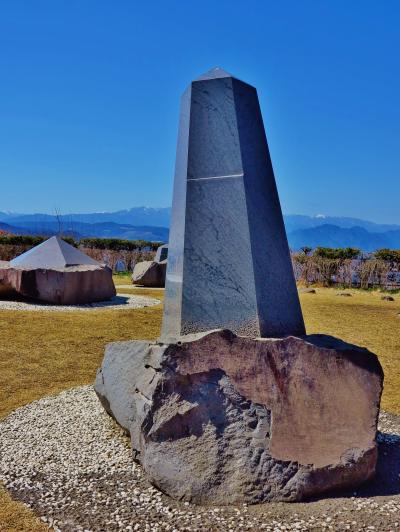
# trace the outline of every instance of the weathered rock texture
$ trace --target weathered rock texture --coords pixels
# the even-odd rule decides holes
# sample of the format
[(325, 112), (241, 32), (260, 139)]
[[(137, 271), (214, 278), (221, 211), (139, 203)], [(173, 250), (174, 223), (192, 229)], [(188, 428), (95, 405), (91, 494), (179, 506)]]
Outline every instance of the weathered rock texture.
[(134, 453), (153, 483), (172, 497), (195, 502), (221, 504), (269, 501), (297, 501), (332, 489), (355, 486), (373, 476), (377, 458), (376, 431), (383, 376), (377, 357), (369, 351), (327, 336), (289, 337), (281, 339), (254, 339), (236, 336), (227, 329), (185, 337), (177, 344), (153, 344), (141, 341), (112, 343), (108, 345), (102, 367), (97, 374), (95, 389), (106, 410), (130, 433)]
[(137, 263), (134, 268), (132, 276), (132, 284), (139, 285), (147, 287), (164, 287), (165, 285), (166, 270), (167, 266), (167, 261), (165, 260), (161, 262), (151, 261), (145, 261)]
[(70, 305), (77, 304), (84, 304), (107, 300), (115, 296), (116, 292), (112, 277), (112, 270), (106, 266), (81, 265), (68, 267), (57, 270), (44, 268), (30, 269), (8, 265), (0, 268), (0, 294), (9, 295), (13, 292), (25, 298), (49, 303)]
[(183, 335), (219, 328), (226, 328), (246, 336), (277, 337), (290, 334), (301, 335), (305, 332), (276, 185), (256, 89), (220, 69), (216, 68), (192, 82), (182, 97), (174, 185), (162, 337), (165, 342)]

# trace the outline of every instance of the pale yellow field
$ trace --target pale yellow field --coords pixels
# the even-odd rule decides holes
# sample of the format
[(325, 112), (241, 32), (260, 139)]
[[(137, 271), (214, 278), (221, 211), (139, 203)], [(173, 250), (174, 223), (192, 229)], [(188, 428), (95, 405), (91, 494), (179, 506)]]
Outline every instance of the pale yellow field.
[[(112, 341), (137, 338), (150, 339), (158, 337), (162, 316), (162, 306), (127, 311), (109, 310), (67, 313), (0, 311), (0, 332), (2, 340), (0, 347), (0, 419), (14, 409), (44, 395), (52, 394), (71, 387), (93, 382), (97, 368), (101, 361), (105, 344)], [(301, 294), (301, 301), (308, 333), (323, 333), (338, 336), (347, 341), (365, 346), (378, 354), (385, 371), (385, 387), (382, 399), (382, 407), (386, 410), (400, 414), (400, 295), (395, 296), (396, 302), (380, 301), (381, 293), (345, 290), (352, 293), (352, 297), (337, 297), (338, 290), (317, 287), (317, 294)], [(12, 501), (5, 492), (0, 490), (0, 531), (41, 531), (46, 529), (32, 514), (20, 504)], [(120, 288), (119, 292), (144, 294), (162, 299), (164, 291), (129, 288)], [(129, 284), (129, 276), (117, 276), (116, 285)]]
[(352, 297), (344, 297), (336, 295), (343, 290), (324, 288), (316, 288), (317, 294), (300, 294), (301, 302), (307, 329), (307, 333), (324, 333), (339, 337), (346, 341), (366, 347), (378, 355), (385, 373), (385, 382), (382, 400), (382, 407), (388, 411), (400, 414), (400, 294), (394, 295), (395, 302), (381, 301), (381, 292), (368, 292), (357, 290), (344, 290), (344, 292), (352, 293)]

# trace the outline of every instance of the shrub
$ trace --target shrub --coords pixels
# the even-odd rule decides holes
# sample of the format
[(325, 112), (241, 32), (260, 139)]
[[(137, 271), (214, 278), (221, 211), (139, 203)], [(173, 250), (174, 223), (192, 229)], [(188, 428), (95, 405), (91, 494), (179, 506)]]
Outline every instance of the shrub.
[(43, 242), (47, 238), (42, 236), (22, 235), (14, 235), (8, 234), (10, 235), (0, 235), (0, 244), (9, 245), (19, 246), (20, 245), (25, 246), (29, 246), (33, 247)]
[(99, 249), (115, 251), (155, 251), (163, 243), (159, 242), (153, 242), (142, 240), (133, 241), (120, 239), (108, 238), (84, 238), (79, 241), (79, 245), (85, 248), (94, 249)]
[(349, 260), (358, 258), (362, 252), (356, 248), (337, 248), (317, 247), (315, 250), (313, 255), (316, 257), (335, 260)]
[[(24, 235), (14, 235), (10, 234), (2, 235), (0, 233), (0, 244), (8, 245), (21, 246), (28, 246), (33, 247), (41, 243), (49, 238), (48, 236)], [(71, 237), (62, 237), (63, 240), (72, 245), (76, 247), (78, 246), (78, 242), (77, 242)]]
[(391, 262), (394, 263), (400, 263), (400, 250), (392, 250), (390, 249), (385, 248), (377, 250), (374, 254), (375, 258), (378, 259)]

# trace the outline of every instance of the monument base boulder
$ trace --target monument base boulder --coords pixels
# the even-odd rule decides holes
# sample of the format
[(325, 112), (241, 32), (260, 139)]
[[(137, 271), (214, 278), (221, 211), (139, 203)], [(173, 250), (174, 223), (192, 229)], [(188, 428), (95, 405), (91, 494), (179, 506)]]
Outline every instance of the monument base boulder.
[(377, 458), (376, 429), (383, 382), (383, 371), (376, 356), (365, 349), (322, 335), (268, 339), (240, 337), (225, 329), (184, 337), (176, 344), (151, 343), (143, 341), (119, 342), (108, 345), (102, 366), (96, 378), (95, 390), (106, 410), (131, 436), (134, 457), (141, 463), (151, 482), (173, 498), (204, 504), (256, 503), (266, 501), (298, 501), (333, 489), (354, 487), (367, 480), (374, 474)]

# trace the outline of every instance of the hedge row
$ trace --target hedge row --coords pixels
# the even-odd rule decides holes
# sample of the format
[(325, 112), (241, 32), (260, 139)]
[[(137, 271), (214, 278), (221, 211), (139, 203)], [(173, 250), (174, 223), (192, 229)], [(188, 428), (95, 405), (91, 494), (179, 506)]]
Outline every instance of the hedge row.
[[(129, 240), (110, 238), (84, 238), (79, 240), (75, 240), (71, 237), (63, 237), (63, 240), (77, 247), (83, 247), (91, 249), (95, 249), (117, 251), (154, 251), (163, 243), (143, 240), (137, 240), (133, 241)], [(354, 248), (336, 248), (318, 247), (314, 249), (307, 247), (303, 247), (303, 254), (307, 256), (311, 255), (315, 257), (334, 260), (349, 260), (358, 258), (362, 256), (361, 250)], [(7, 245), (14, 245), (35, 246), (43, 242), (47, 237), (28, 235), (4, 235), (0, 234), (0, 244)], [(379, 249), (372, 256), (377, 259), (394, 263), (400, 263), (400, 250)], [(301, 253), (297, 260), (301, 262)]]
[[(340, 260), (338, 261), (366, 258), (360, 249), (348, 247), (346, 248), (339, 248), (317, 247), (314, 250), (310, 247), (303, 247), (302, 249), (303, 255), (308, 256), (312, 255), (313, 257), (334, 260)], [(400, 262), (400, 250), (385, 249), (380, 249), (371, 254), (370, 253), (370, 258), (391, 262), (398, 263)]]
[(400, 263), (400, 250), (394, 250), (383, 248), (385, 249), (381, 249), (374, 253), (375, 257), (378, 259), (395, 263)]
[[(73, 239), (72, 237), (63, 237), (63, 240), (78, 248), (78, 246), (93, 249), (99, 249), (117, 251), (138, 251), (147, 250), (154, 251), (163, 243), (159, 242), (153, 242), (142, 240), (133, 241), (120, 239), (106, 238), (84, 238), (78, 241)], [(0, 244), (7, 245), (14, 245), (35, 246), (45, 241), (48, 237), (28, 235), (0, 235)]]
[(313, 256), (318, 257), (329, 259), (337, 260), (344, 260), (355, 259), (359, 257), (361, 253), (360, 249), (348, 247), (346, 248), (337, 248), (317, 247), (314, 251)]
[(155, 251), (163, 242), (152, 242), (144, 240), (136, 240), (134, 241), (121, 239), (107, 238), (84, 238), (79, 241), (79, 245), (86, 248), (101, 249), (105, 249), (115, 251), (137, 251), (148, 250)]
[[(48, 237), (29, 235), (15, 235), (7, 234), (5, 235), (0, 235), (0, 244), (7, 245), (14, 245), (35, 246), (43, 242), (48, 239)], [(78, 243), (73, 238), (69, 237), (63, 237), (63, 240), (77, 247)]]

